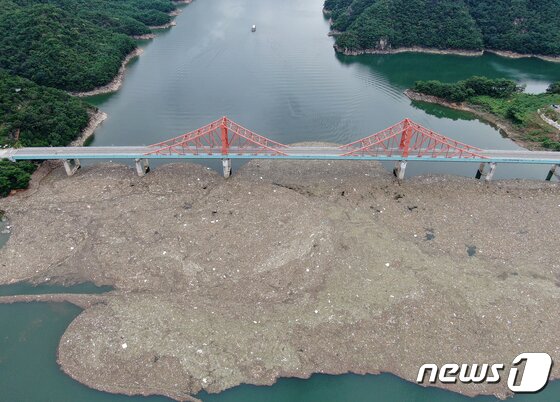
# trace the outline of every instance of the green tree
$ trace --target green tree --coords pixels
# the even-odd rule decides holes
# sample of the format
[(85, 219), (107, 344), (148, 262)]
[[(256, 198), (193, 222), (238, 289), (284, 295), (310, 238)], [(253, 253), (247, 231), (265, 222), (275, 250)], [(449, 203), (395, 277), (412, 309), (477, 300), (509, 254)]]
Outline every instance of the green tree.
[(550, 85), (547, 89), (547, 93), (556, 94), (560, 94), (560, 81), (559, 81)]
[(6, 197), (10, 193), (12, 189), (22, 189), (27, 188), (31, 177), (31, 174), (35, 168), (33, 164), (28, 162), (21, 162), (15, 163), (4, 160), (0, 160), (0, 196)]
[[(63, 91), (38, 85), (27, 79), (9, 75), (6, 71), (0, 70), (0, 146), (8, 145), (13, 146), (64, 146), (76, 138), (88, 124), (90, 106), (81, 100), (70, 96)], [(22, 162), (14, 163), (4, 160), (0, 164), (0, 196), (7, 196), (12, 189), (26, 188), (35, 165), (29, 162)]]

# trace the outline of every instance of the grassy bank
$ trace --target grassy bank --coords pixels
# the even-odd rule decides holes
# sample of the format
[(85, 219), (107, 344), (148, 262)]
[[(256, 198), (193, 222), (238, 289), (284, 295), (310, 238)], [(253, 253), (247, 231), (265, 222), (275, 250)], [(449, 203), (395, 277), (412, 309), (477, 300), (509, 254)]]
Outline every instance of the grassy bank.
[(492, 116), (494, 121), (503, 122), (515, 132), (515, 136), (519, 135), (523, 141), (534, 145), (534, 147), (560, 151), (560, 132), (545, 122), (541, 117), (541, 113), (553, 119), (558, 115), (550, 106), (554, 104), (560, 104), (560, 98), (559, 83), (552, 84), (546, 93), (536, 94), (529, 94), (522, 92), (523, 88), (513, 81), (504, 79), (493, 80), (482, 77), (472, 77), (472, 78), (454, 83), (443, 83), (439, 81), (417, 81), (412, 89), (413, 93), (427, 96), (432, 98), (415, 97), (416, 100), (423, 100), (438, 103), (463, 110), (467, 109)]

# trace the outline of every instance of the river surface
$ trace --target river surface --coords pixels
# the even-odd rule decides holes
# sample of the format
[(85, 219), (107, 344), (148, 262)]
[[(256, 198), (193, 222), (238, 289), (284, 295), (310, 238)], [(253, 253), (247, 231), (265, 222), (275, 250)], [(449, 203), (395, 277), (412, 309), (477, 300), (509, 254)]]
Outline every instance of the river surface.
[[(321, 12), (323, 0), (196, 0), (177, 19), (177, 26), (148, 42), (141, 42), (146, 52), (129, 66), (123, 88), (115, 94), (88, 99), (110, 116), (96, 132), (93, 145), (130, 145), (151, 144), (199, 127), (224, 115), (257, 132), (284, 143), (308, 140), (346, 143), (383, 129), (407, 117), (443, 134), (482, 148), (517, 149), (517, 145), (499, 134), (495, 129), (468, 114), (433, 105), (415, 106), (401, 93), (419, 79), (459, 80), (474, 75), (511, 78), (525, 84), (529, 92), (543, 92), (551, 82), (560, 80), (560, 65), (533, 59), (507, 59), (492, 55), (469, 57), (418, 54), (348, 57), (335, 54), (332, 47), (333, 40), (327, 36), (328, 24)], [(56, 349), (63, 331), (80, 312), (79, 308), (63, 303), (0, 304), (0, 401), (162, 401), (166, 398), (133, 398), (103, 393), (86, 388), (63, 374), (56, 365)], [(420, 387), (387, 374), (375, 376), (344, 375), (340, 376), (314, 375), (309, 380), (282, 379), (272, 387), (240, 386), (217, 395), (198, 395), (204, 402), (315, 402), (408, 401), (413, 402), (498, 401), (491, 397), (470, 398), (437, 389)], [(461, 164), (410, 164), (406, 174), (443, 173), (473, 176), (476, 166)], [(548, 167), (503, 167), (497, 169), (497, 178), (523, 177), (543, 179)], [(560, 399), (560, 382), (553, 382), (540, 394), (514, 397), (515, 402), (542, 402)], [(20, 285), (0, 289), (2, 295), (56, 291)], [(83, 285), (72, 290), (96, 293), (110, 289)], [(0, 247), (8, 237), (0, 235)], [(258, 25), (255, 34), (250, 29), (252, 24)]]
[[(418, 54), (344, 56), (335, 54), (327, 20), (322, 15), (322, 0), (196, 0), (177, 19), (177, 26), (163, 33), (151, 42), (144, 42), (145, 53), (130, 65), (123, 88), (115, 94), (90, 98), (92, 102), (109, 114), (108, 120), (96, 131), (94, 145), (147, 145), (190, 131), (225, 115), (256, 132), (284, 143), (308, 140), (347, 143), (383, 129), (407, 117), (442, 134), (479, 147), (499, 149), (517, 149), (517, 145), (501, 136), (497, 130), (468, 114), (433, 105), (417, 107), (402, 92), (420, 78), (454, 81), (476, 75), (511, 78), (527, 85), (528, 92), (543, 92), (550, 83), (560, 79), (560, 64), (533, 59), (509, 59), (491, 55), (476, 57)], [(445, 173), (473, 176), (477, 167), (472, 165), (411, 163), (406, 174)], [(548, 168), (498, 166), (496, 178), (525, 177), (543, 179)], [(257, 25), (257, 31), (252, 34), (250, 26)]]

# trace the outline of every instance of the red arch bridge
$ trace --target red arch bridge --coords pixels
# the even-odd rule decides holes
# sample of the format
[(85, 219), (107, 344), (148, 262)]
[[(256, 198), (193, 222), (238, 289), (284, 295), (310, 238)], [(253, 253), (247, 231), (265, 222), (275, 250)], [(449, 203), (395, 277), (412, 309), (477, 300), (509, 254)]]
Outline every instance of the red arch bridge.
[(171, 139), (148, 146), (61, 147), (8, 148), (0, 150), (0, 159), (6, 158), (12, 161), (25, 160), (62, 160), (69, 176), (74, 174), (80, 166), (80, 159), (135, 159), (138, 174), (142, 176), (149, 171), (148, 159), (222, 159), (224, 176), (231, 176), (231, 159), (288, 159), (311, 160), (372, 160), (396, 162), (394, 173), (399, 179), (403, 179), (407, 162), (470, 162), (480, 164), (476, 176), (490, 181), (498, 163), (537, 164), (547, 164), (552, 166), (546, 180), (550, 180), (555, 176), (560, 179), (560, 152), (530, 151), (487, 150), (468, 145), (444, 136), (407, 119), (379, 132), (351, 143), (339, 146), (288, 146), (259, 135), (239, 125), (225, 116), (203, 127)]

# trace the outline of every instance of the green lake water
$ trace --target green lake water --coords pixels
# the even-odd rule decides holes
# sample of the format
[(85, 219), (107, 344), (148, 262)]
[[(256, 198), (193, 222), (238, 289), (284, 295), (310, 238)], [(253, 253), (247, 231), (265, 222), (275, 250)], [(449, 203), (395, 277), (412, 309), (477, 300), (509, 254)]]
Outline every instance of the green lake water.
[[(141, 42), (146, 52), (130, 65), (123, 88), (117, 93), (89, 99), (110, 117), (96, 132), (93, 145), (134, 145), (154, 143), (198, 127), (224, 115), (257, 132), (284, 143), (306, 140), (346, 143), (377, 131), (407, 117), (443, 134), (476, 146), (499, 149), (517, 149), (517, 145), (471, 115), (432, 105), (413, 104), (401, 93), (417, 79), (434, 79), (453, 81), (475, 75), (512, 78), (526, 84), (528, 92), (543, 92), (552, 81), (560, 80), (560, 65), (533, 59), (507, 59), (492, 55), (472, 58), (468, 57), (419, 54), (348, 57), (335, 54), (332, 48), (333, 40), (327, 36), (328, 24), (321, 12), (322, 0), (196, 0), (177, 19), (177, 26), (148, 42)], [(118, 396), (92, 390), (81, 385), (63, 374), (56, 365), (56, 349), (63, 331), (80, 312), (78, 308), (65, 303), (0, 304), (0, 401), (162, 401), (167, 399)], [(388, 374), (374, 376), (344, 375), (338, 376), (316, 375), (307, 380), (283, 378), (271, 387), (240, 386), (217, 395), (198, 395), (204, 402), (311, 402), (412, 401), (417, 402), (498, 401), (491, 397), (468, 398), (438, 389), (421, 387)], [(466, 164), (410, 164), (406, 174), (445, 173), (472, 176), (477, 167)], [(499, 167), (496, 178), (521, 177), (543, 179), (548, 167)], [(519, 395), (512, 399), (516, 402), (560, 401), (560, 382), (554, 382), (538, 395)], [(45, 293), (57, 291), (56, 287), (32, 287), (23, 283), (0, 288), (0, 295)], [(95, 293), (111, 290), (84, 283), (64, 291)], [(9, 236), (0, 233), (0, 248)], [(258, 25), (255, 34), (249, 30), (252, 24)]]
[[(104, 393), (87, 388), (62, 373), (56, 363), (56, 352), (60, 338), (68, 325), (81, 311), (78, 307), (65, 303), (22, 303), (11, 305), (0, 305), (0, 398), (2, 402), (36, 401), (47, 402), (157, 402), (170, 400), (162, 397), (129, 397)], [(388, 374), (363, 376), (347, 374), (338, 376), (316, 375), (307, 380), (297, 379), (281, 379), (272, 387), (262, 387), (243, 385), (218, 394), (210, 395), (203, 393), (197, 396), (206, 402), (366, 402), (498, 402), (497, 398), (489, 397), (470, 398), (435, 388), (423, 388)], [(560, 382), (552, 382), (540, 394), (514, 397), (512, 402), (547, 402), (560, 400)]]

